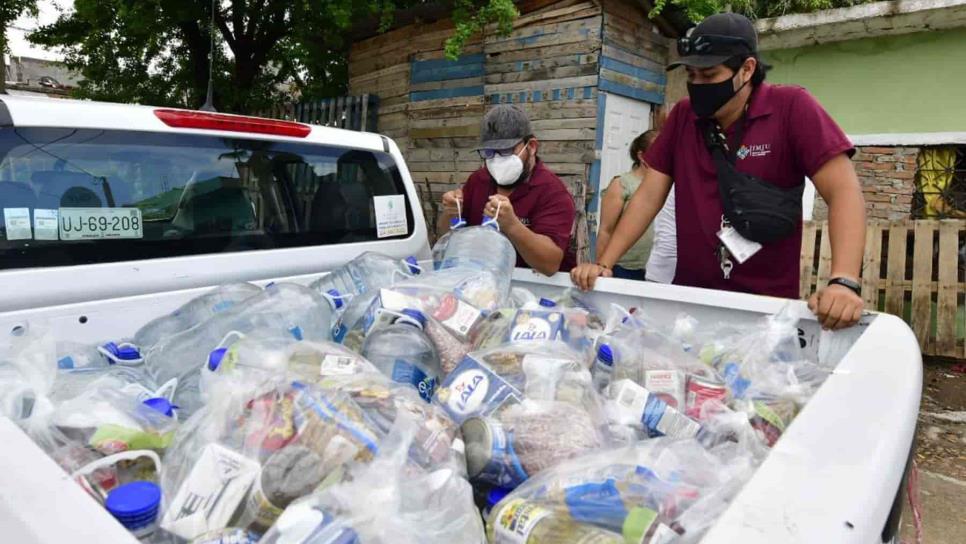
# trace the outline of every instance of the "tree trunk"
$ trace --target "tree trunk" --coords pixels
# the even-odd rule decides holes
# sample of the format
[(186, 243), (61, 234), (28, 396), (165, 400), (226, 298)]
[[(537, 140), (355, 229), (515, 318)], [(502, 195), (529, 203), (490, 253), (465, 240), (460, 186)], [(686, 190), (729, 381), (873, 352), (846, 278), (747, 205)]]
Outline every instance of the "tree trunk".
[(0, 94), (6, 94), (6, 86), (7, 70), (5, 58), (7, 48), (7, 44), (5, 34), (6, 27), (3, 24), (0, 28)]

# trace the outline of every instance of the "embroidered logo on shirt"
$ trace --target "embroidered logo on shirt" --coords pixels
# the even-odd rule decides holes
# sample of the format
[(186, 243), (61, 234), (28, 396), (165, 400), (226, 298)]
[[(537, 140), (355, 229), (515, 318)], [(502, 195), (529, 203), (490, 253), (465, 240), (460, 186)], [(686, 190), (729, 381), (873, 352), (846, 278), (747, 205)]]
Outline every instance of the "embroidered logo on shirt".
[(528, 226), (531, 224), (530, 219), (525, 217), (520, 217), (519, 219), (523, 225)]
[(742, 145), (737, 151), (736, 155), (739, 160), (749, 157), (754, 158), (768, 156), (771, 152), (771, 148), (770, 144), (756, 144), (754, 145)]

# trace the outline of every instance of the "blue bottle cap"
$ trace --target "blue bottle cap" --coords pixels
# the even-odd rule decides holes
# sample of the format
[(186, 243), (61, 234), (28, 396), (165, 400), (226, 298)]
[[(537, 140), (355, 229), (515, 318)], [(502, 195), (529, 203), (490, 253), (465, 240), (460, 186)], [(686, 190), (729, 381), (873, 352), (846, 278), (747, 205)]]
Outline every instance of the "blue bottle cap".
[(481, 226), (491, 228), (499, 232), (500, 228), (498, 223), (495, 219), (491, 217), (486, 217), (488, 218), (484, 219)]
[(137, 347), (132, 344), (123, 344), (119, 345), (114, 342), (109, 342), (101, 346), (107, 351), (120, 361), (138, 361), (142, 359), (142, 357)]
[(343, 308), (344, 304), (341, 293), (336, 289), (331, 289), (326, 292), (330, 297), (335, 309), (337, 310)]
[(500, 487), (497, 487), (492, 489), (488, 492), (486, 500), (488, 509), (491, 509), (495, 506), (513, 490)]
[(455, 217), (450, 219), (450, 229), (456, 229), (461, 228), (467, 225), (467, 223), (463, 218)]
[(545, 298), (541, 297), (538, 302), (540, 306), (549, 308), (553, 308), (557, 306), (557, 303), (552, 300)]
[(411, 318), (418, 323), (421, 328), (425, 328), (427, 320), (425, 315), (420, 311), (416, 309), (406, 308), (401, 313), (407, 317)]
[(178, 408), (176, 405), (171, 404), (167, 398), (163, 397), (155, 397), (144, 400), (143, 404), (169, 417), (174, 417), (174, 410)]
[(210, 352), (208, 359), (208, 369), (213, 372), (218, 369), (224, 357), (227, 352), (227, 348), (219, 348)]
[(614, 361), (614, 350), (610, 345), (606, 344), (601, 344), (598, 349), (598, 359), (606, 365), (608, 366), (612, 366)]
[(418, 263), (418, 261), (415, 256), (406, 257), (405, 261), (408, 266), (410, 273), (414, 275), (419, 275), (421, 272), (421, 268)]
[(120, 523), (130, 530), (138, 529), (149, 525), (154, 522), (158, 514), (161, 497), (161, 489), (156, 483), (145, 481), (137, 481), (121, 485), (109, 492), (105, 501), (105, 507)]

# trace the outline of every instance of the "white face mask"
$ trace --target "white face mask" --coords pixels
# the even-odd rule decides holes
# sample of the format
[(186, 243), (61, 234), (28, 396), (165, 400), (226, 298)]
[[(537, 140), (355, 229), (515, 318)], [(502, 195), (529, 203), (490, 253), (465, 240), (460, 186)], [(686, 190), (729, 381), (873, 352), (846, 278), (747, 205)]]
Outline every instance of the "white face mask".
[(505, 156), (495, 155), (492, 159), (487, 159), (485, 163), (487, 169), (498, 185), (503, 186), (513, 185), (519, 180), (524, 171), (524, 164), (521, 158), (516, 154)]

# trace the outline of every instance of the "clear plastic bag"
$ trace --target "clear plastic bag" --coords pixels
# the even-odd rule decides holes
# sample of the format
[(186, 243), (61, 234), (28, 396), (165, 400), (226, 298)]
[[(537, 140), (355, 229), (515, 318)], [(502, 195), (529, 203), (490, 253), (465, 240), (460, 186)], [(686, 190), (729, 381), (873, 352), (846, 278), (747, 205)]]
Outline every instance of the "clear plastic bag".
[(182, 426), (165, 458), (168, 468), (162, 482), (168, 504), (161, 523), (163, 529), (189, 540), (205, 533), (231, 527), (248, 528), (258, 532), (264, 532), (290, 502), (311, 492), (325, 481), (340, 481), (347, 462), (371, 460), (377, 451), (381, 434), (378, 428), (347, 394), (299, 382), (276, 386), (269, 391), (246, 389), (241, 382), (227, 382), (207, 405)]
[[(44, 322), (34, 322), (23, 325), (11, 339), (11, 345), (5, 359), (0, 365), (0, 414), (14, 422), (45, 451), (52, 453), (68, 445), (74, 446), (70, 440), (57, 430), (52, 421), (56, 405), (50, 397), (57, 377), (56, 341)], [(68, 470), (74, 467), (67, 465)]]
[[(383, 289), (372, 299), (364, 317), (358, 320), (357, 326), (345, 334), (347, 347), (361, 349), (362, 344), (350, 346), (349, 341), (356, 342), (379, 328), (392, 322), (393, 317), (408, 309), (420, 310), (428, 320), (424, 331), (436, 347), (442, 370), (448, 373), (470, 351), (477, 329), (484, 320), (484, 310), (478, 305), (443, 285), (425, 285), (414, 282), (400, 283), (388, 289)], [(419, 282), (427, 279), (421, 276)]]
[(51, 421), (61, 434), (71, 440), (87, 446), (103, 455), (109, 455), (130, 450), (151, 450), (162, 451), (170, 444), (178, 424), (175, 408), (164, 399), (156, 399), (159, 403), (143, 400), (136, 394), (113, 388), (109, 382), (101, 382), (76, 397), (59, 403), (55, 408)]
[(434, 543), (477, 544), (483, 541), (483, 527), (479, 513), (473, 503), (472, 489), (463, 476), (447, 467), (426, 470), (409, 464), (409, 453), (418, 441), (419, 424), (408, 417), (402, 417), (397, 420), (378, 455), (368, 464), (354, 464), (348, 468), (347, 478), (289, 506), (260, 542), (267, 544), (306, 544), (323, 542), (384, 544), (430, 544)]
[(466, 448), (467, 469), (472, 482), (511, 489), (533, 474), (562, 460), (611, 443), (599, 396), (593, 391), (590, 373), (583, 364), (580, 355), (560, 342), (511, 344), (491, 350), (471, 353), (443, 382), (434, 401), (461, 425)]
[(459, 428), (440, 407), (426, 403), (415, 389), (391, 381), (380, 373), (360, 373), (352, 375), (325, 377), (318, 382), (320, 387), (342, 391), (353, 399), (382, 433), (389, 433), (402, 417), (413, 421), (415, 436), (409, 453), (411, 463), (426, 469), (448, 467), (465, 476), (465, 449)]
[(661, 438), (618, 449), (598, 451), (571, 459), (538, 474), (523, 484), (494, 507), (488, 519), (488, 535), (491, 542), (566, 542), (585, 535), (594, 535), (597, 542), (642, 542), (646, 543), (696, 541), (724, 509), (733, 495), (750, 476), (756, 461), (750, 454), (731, 444), (709, 450), (698, 441)]
[(589, 366), (593, 357), (594, 345), (597, 338), (604, 330), (603, 322), (598, 315), (582, 309), (558, 307), (551, 304), (548, 299), (539, 299), (547, 304), (517, 309), (502, 309), (492, 313), (480, 324), (474, 337), (474, 343), (477, 350), (490, 349), (503, 345), (553, 342), (564, 344), (580, 354), (583, 363)]

